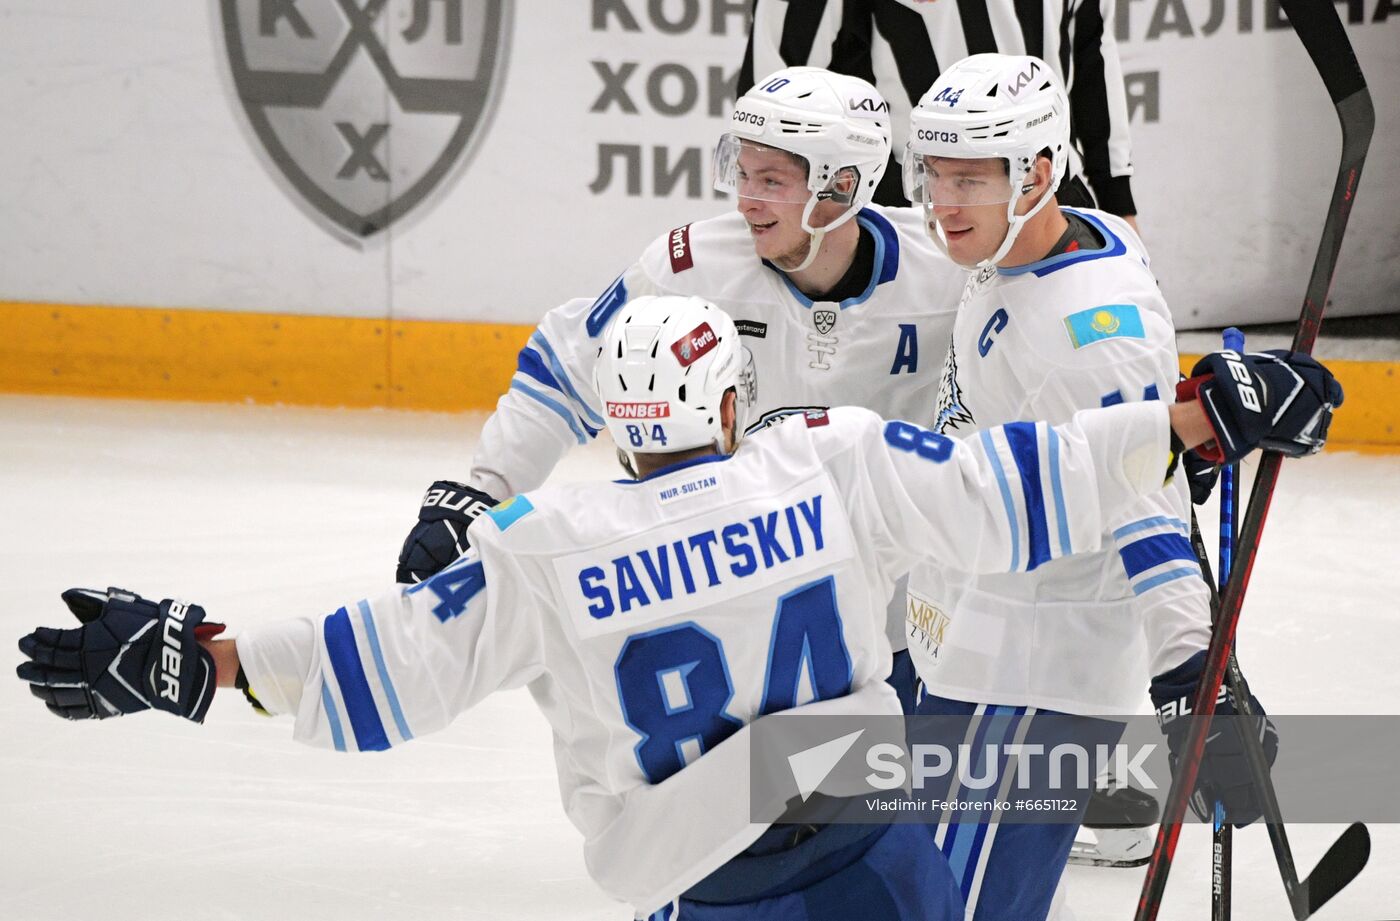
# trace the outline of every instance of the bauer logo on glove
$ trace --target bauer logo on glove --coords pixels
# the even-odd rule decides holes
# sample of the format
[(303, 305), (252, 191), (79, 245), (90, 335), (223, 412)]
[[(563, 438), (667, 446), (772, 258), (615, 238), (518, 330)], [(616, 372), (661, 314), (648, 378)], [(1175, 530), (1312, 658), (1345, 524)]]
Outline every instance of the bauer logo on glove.
[(216, 688), (216, 668), (211, 654), (199, 644), (224, 631), (222, 624), (204, 622), (205, 611), (197, 605), (167, 599), (157, 603), (120, 589), (70, 589), (61, 596), (82, 627), (67, 629), (40, 627), (20, 640), (19, 649), (30, 659), (18, 666), (17, 673), (54, 714), (69, 719), (102, 719), (154, 708), (202, 723)]
[(1309, 355), (1281, 350), (1243, 353), (1227, 350), (1206, 355), (1194, 366), (1191, 378), (1178, 384), (1177, 402), (1199, 399), (1215, 433), (1214, 441), (1195, 450), (1211, 463), (1233, 463), (1258, 447), (1295, 457), (1317, 452), (1324, 444), (1334, 408), (1343, 404), (1343, 389), (1331, 372)]

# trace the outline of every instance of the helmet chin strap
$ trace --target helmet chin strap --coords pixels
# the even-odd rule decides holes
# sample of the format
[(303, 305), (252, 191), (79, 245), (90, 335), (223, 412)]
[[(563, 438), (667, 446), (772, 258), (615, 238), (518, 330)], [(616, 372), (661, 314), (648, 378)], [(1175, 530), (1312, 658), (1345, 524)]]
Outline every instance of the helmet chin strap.
[[(1008, 227), (1006, 235), (1001, 245), (991, 257), (978, 263), (977, 268), (997, 265), (1008, 254), (1020, 232), (1028, 221), (1043, 208), (1052, 196), (1044, 193), (1038, 202), (1024, 215), (1015, 215), (1016, 205), (1029, 186), (1018, 185), (1009, 202), (1007, 211)], [(1025, 182), (1024, 176), (1020, 182)]]
[(783, 270), (789, 274), (802, 271), (809, 267), (817, 256), (825, 236), (828, 232), (837, 228), (853, 217), (859, 209), (854, 207), (848, 207), (846, 211), (833, 221), (821, 228), (812, 227), (810, 221), (813, 211), (822, 199), (814, 193), (804, 207), (801, 226), (810, 236), (810, 244), (807, 254), (798, 266)]

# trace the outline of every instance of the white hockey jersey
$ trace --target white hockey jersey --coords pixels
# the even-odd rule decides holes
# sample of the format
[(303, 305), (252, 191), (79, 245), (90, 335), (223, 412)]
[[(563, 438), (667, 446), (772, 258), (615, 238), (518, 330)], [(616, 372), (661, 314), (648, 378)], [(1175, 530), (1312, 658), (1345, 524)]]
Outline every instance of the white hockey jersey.
[(876, 243), (872, 276), (862, 295), (839, 302), (814, 302), (794, 287), (786, 275), (756, 256), (747, 223), (737, 211), (680, 227), (659, 238), (596, 301), (574, 300), (549, 311), (520, 353), (517, 372), (482, 433), (467, 483), (499, 498), (541, 486), (567, 449), (597, 435), (604, 427), (602, 407), (593, 387), (593, 367), (607, 323), (628, 300), (639, 295), (698, 295), (713, 301), (733, 318), (756, 363), (758, 393), (749, 422), (753, 428), (786, 411), (840, 405), (860, 405), (885, 416), (929, 424), (937, 395), (939, 363), (947, 348), (957, 301), (967, 275), (928, 240), (919, 209), (887, 209), (871, 206), (854, 218)]
[[(1189, 541), (1190, 502), (1183, 476), (1106, 524), (1101, 550), (1056, 560), (1066, 539), (1060, 524), (1072, 500), (1057, 491), (1039, 492), (1001, 483), (1003, 500), (1031, 523), (1017, 538), (1016, 575), (972, 575), (932, 561), (910, 573), (906, 627), (910, 653), (929, 692), (967, 702), (1030, 706), (1087, 714), (1132, 714), (1140, 709), (1149, 677), (1172, 668), (1209, 642), (1209, 597)], [(960, 437), (987, 426), (1027, 419), (1063, 422), (1082, 409), (1135, 401), (1174, 400), (1178, 369), (1173, 323), (1137, 235), (1120, 219), (1100, 211), (1076, 209), (1106, 240), (1102, 249), (1070, 251), (1027, 266), (979, 272), (968, 281), (945, 363), (935, 430)], [(1011, 474), (1055, 461), (1029, 442), (1017, 445)]]
[[(1062, 526), (1068, 549), (1094, 546), (1103, 522), (1161, 484), (1170, 435), (1164, 406), (1142, 404), (1082, 415), (1064, 427), (1017, 424), (967, 444), (856, 408), (803, 414), (752, 437), (732, 457), (711, 456), (675, 465), (641, 481), (567, 485), (519, 495), (471, 525), (472, 552), (425, 583), (351, 603), (326, 618), (290, 620), (243, 632), (235, 642), (249, 684), (270, 712), (295, 715), (297, 740), (340, 750), (381, 750), (441, 728), (495, 689), (527, 684), (553, 729), (563, 805), (586, 839), (586, 865), (604, 890), (647, 913), (672, 899), (754, 841), (764, 828), (749, 821), (746, 785), (748, 726), (764, 714), (801, 707), (829, 712), (899, 714), (899, 703), (887, 683), (891, 652), (882, 621), (893, 579), (929, 552), (971, 571), (1006, 569), (1028, 524), (1024, 511), (1003, 504), (1000, 485), (1008, 475), (1017, 490), (1060, 491), (1068, 500)], [(1028, 440), (1054, 461), (1034, 469), (1015, 466), (1013, 445)]]

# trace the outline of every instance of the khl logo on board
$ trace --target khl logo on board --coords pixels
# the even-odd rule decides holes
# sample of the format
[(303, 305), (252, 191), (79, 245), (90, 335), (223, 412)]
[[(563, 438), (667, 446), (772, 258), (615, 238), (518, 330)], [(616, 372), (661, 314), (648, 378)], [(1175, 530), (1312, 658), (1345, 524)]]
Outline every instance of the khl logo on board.
[(215, 0), (236, 94), (265, 157), (302, 207), (340, 236), (356, 240), (370, 237), (445, 191), (448, 177), (466, 163), (488, 120), (503, 76), (509, 29), (509, 0)]

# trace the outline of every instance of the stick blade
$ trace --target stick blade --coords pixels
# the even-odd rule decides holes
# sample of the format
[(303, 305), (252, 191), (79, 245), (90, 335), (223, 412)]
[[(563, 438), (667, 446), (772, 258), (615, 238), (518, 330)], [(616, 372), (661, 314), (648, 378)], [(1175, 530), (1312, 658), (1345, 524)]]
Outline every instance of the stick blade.
[(1366, 826), (1358, 822), (1350, 825), (1320, 860), (1312, 872), (1302, 883), (1306, 900), (1306, 914), (1297, 915), (1299, 921), (1310, 916), (1351, 882), (1367, 864), (1371, 851), (1371, 839)]

